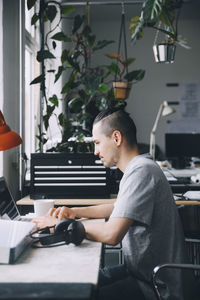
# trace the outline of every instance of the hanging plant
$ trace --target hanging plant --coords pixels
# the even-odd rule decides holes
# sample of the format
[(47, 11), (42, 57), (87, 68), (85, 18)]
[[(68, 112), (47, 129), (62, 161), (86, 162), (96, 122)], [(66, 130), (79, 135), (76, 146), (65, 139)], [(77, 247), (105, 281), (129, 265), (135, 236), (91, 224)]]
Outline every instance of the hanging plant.
[[(161, 63), (170, 63), (174, 61), (175, 53), (177, 44), (187, 49), (191, 48), (187, 44), (185, 40), (178, 34), (178, 23), (180, 12), (183, 2), (182, 0), (145, 0), (142, 6), (140, 17), (138, 16), (132, 18), (130, 24), (131, 38), (133, 43), (142, 38), (144, 34), (144, 27), (150, 27), (156, 30), (156, 35), (153, 47), (155, 61)], [(164, 40), (159, 43), (157, 41), (158, 37), (158, 33), (160, 33), (164, 36)]]
[[(118, 46), (118, 53), (116, 54), (106, 54), (107, 57), (116, 61), (117, 62), (112, 62), (107, 68), (109, 72), (113, 74), (115, 78), (113, 83), (114, 95), (116, 99), (122, 99), (124, 100), (128, 98), (131, 90), (132, 84), (143, 79), (145, 74), (145, 71), (141, 69), (142, 70), (135, 70), (130, 72), (129, 73), (128, 68), (135, 60), (135, 58), (127, 58), (127, 46), (126, 39), (125, 18), (125, 14), (124, 5), (122, 2), (122, 10), (121, 19), (120, 32)], [(124, 39), (124, 57), (120, 52), (121, 48), (122, 38)]]

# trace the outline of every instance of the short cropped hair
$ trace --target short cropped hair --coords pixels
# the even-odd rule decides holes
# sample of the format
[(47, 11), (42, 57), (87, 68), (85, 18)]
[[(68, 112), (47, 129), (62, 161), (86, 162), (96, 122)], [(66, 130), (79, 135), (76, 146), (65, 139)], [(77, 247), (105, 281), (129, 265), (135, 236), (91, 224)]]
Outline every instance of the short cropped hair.
[(122, 109), (106, 109), (108, 110), (101, 111), (96, 117), (93, 123), (93, 126), (97, 123), (101, 121), (102, 123), (102, 130), (105, 135), (110, 137), (115, 130), (118, 130), (126, 140), (128, 145), (131, 147), (133, 147), (138, 144), (137, 143), (137, 138), (136, 136), (137, 132), (135, 124), (129, 114)]

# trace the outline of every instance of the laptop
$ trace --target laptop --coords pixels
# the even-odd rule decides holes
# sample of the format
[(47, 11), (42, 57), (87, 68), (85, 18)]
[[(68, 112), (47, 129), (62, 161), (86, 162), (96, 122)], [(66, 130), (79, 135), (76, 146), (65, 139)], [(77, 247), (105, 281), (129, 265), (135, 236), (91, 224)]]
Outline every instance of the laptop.
[[(31, 241), (29, 235), (34, 228), (35, 224), (31, 222), (27, 222), (24, 218), (21, 217), (19, 211), (15, 202), (9, 190), (4, 177), (0, 177), (0, 238), (1, 236), (0, 243), (0, 264), (2, 263), (7, 264), (14, 263), (19, 256)], [(28, 221), (32, 220), (29, 217)], [(22, 220), (24, 222), (18, 222)]]
[(0, 219), (9, 220), (25, 221), (29, 221), (32, 219), (26, 216), (21, 216), (18, 209), (15, 201), (8, 187), (4, 177), (0, 177)]

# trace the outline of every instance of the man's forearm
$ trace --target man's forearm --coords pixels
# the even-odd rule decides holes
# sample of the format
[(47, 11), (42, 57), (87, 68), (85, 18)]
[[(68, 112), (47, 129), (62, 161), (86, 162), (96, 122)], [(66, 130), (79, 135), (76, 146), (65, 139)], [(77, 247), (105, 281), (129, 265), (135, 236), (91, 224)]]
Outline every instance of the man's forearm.
[(79, 218), (92, 218), (96, 219), (101, 218), (109, 218), (109, 217), (111, 214), (114, 207), (114, 204), (104, 204), (102, 205), (93, 206), (85, 207), (78, 207), (72, 208), (73, 212), (74, 212), (76, 217)]

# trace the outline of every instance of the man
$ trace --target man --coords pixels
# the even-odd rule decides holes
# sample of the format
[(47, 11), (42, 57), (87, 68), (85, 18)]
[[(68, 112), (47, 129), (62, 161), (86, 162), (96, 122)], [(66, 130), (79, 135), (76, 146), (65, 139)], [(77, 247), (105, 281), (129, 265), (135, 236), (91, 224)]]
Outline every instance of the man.
[[(72, 208), (63, 207), (51, 210), (50, 215), (34, 220), (41, 227), (54, 224), (63, 218), (109, 218), (108, 222), (91, 222), (83, 223), (86, 231), (87, 238), (111, 245), (115, 245), (122, 241), (123, 252), (125, 260), (125, 265), (120, 265), (109, 269), (103, 270), (100, 274), (100, 286), (99, 299), (104, 299), (115, 300), (119, 299), (152, 300), (156, 299), (151, 283), (152, 271), (155, 266), (161, 263), (172, 262), (180, 263), (185, 261), (184, 238), (177, 210), (170, 187), (160, 167), (154, 162), (149, 154), (140, 155), (137, 144), (135, 124), (128, 114), (123, 110), (107, 110), (100, 113), (96, 118), (93, 125), (93, 139), (95, 147), (95, 154), (99, 156), (104, 165), (107, 167), (117, 166), (124, 174), (120, 183), (119, 192), (115, 204), (108, 204), (90, 207)], [(181, 300), (183, 299), (181, 292), (181, 275), (178, 271), (174, 271), (163, 275), (162, 279), (166, 280), (172, 287), (170, 293), (174, 296), (168, 297), (168, 292), (165, 288), (166, 299)]]

